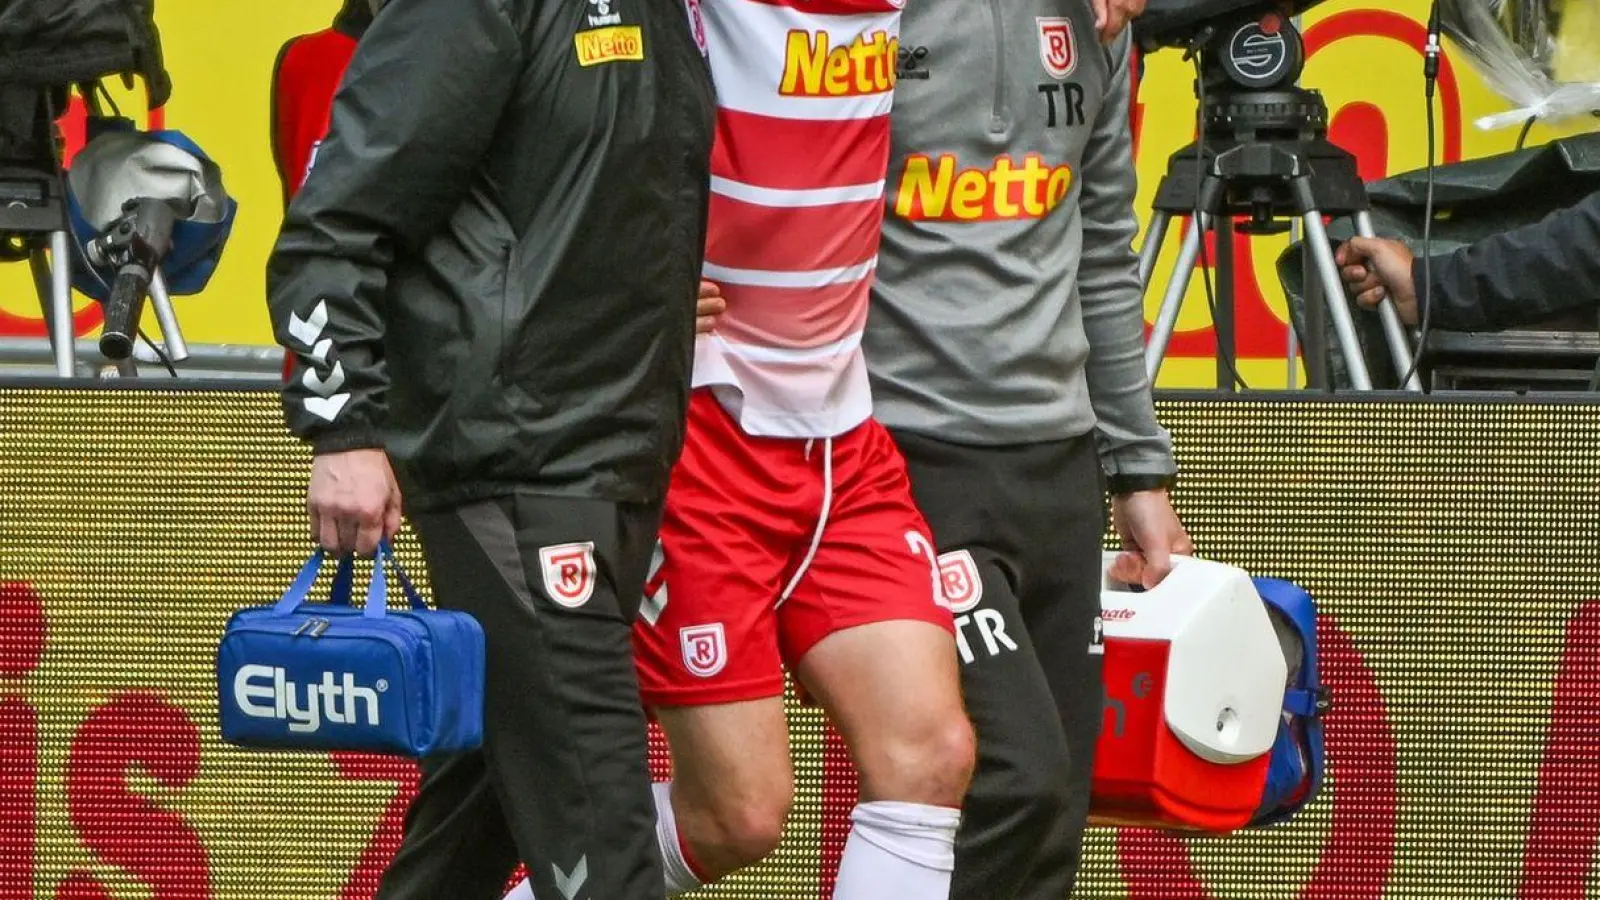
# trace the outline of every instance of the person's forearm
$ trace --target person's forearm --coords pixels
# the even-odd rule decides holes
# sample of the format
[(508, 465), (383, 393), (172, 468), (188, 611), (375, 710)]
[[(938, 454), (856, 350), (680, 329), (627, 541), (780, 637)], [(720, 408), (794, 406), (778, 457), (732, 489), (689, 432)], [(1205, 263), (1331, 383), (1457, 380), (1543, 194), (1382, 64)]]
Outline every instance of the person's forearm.
[[(1600, 308), (1600, 192), (1533, 225), (1485, 238), (1451, 253), (1432, 256), (1429, 273), (1421, 256), (1414, 261), (1412, 275), (1417, 298), (1429, 307), (1430, 327), (1464, 331), (1489, 330), (1536, 323), (1573, 310)], [(1431, 285), (1425, 284), (1425, 275), (1431, 275)]]
[(1080, 207), (1083, 222), (1082, 247), (1077, 275), (1083, 326), (1090, 351), (1085, 370), (1090, 398), (1097, 421), (1097, 443), (1104, 470), (1114, 475), (1166, 475), (1175, 471), (1169, 435), (1157, 422), (1144, 361), (1144, 305), (1137, 256), (1131, 247), (1139, 226), (1134, 210), (1136, 181), (1128, 116), (1131, 87), (1130, 43), (1125, 36), (1112, 50), (1116, 63), (1113, 81), (1082, 159)]

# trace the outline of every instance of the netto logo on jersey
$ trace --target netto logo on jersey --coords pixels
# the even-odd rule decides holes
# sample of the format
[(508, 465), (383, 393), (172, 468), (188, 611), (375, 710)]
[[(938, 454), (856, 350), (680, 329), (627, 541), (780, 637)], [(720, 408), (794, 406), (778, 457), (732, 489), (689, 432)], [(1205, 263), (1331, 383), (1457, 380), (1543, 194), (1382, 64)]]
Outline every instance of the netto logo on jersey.
[(1073, 174), (1069, 165), (1049, 166), (1038, 153), (1026, 155), (1020, 164), (1008, 156), (997, 156), (989, 169), (970, 168), (957, 171), (957, 159), (948, 153), (934, 157), (914, 153), (907, 158), (895, 200), (895, 214), (905, 219), (953, 221), (962, 222), (1041, 218), (1060, 205), (1072, 186)]
[(848, 45), (831, 46), (829, 33), (792, 30), (788, 34), (784, 71), (779, 90), (780, 95), (803, 97), (840, 97), (865, 96), (887, 92), (893, 88), (896, 80), (896, 62), (899, 55), (899, 41), (881, 30), (868, 37), (860, 36)]
[(926, 61), (929, 51), (924, 45), (913, 47), (900, 47), (897, 56), (897, 67), (896, 71), (897, 79), (926, 80), (930, 77), (931, 71)]
[(378, 694), (387, 691), (388, 683), (380, 678), (373, 687), (357, 686), (353, 673), (324, 672), (320, 683), (301, 685), (287, 680), (284, 668), (259, 665), (247, 665), (240, 668), (233, 681), (233, 699), (246, 716), (289, 721), (289, 730), (298, 733), (315, 733), (326, 723), (337, 725), (360, 725), (360, 713), (364, 702), (365, 724), (372, 727), (379, 724)]

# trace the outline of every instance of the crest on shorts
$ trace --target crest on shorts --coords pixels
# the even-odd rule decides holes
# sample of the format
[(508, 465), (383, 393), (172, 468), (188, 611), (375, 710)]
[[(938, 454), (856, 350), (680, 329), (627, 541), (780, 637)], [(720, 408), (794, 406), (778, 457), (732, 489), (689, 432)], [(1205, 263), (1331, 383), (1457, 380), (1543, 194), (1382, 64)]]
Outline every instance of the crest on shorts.
[(1055, 17), (1036, 17), (1039, 34), (1040, 59), (1046, 72), (1055, 80), (1064, 80), (1075, 71), (1077, 60), (1075, 33), (1070, 19)]
[(680, 630), (680, 644), (684, 663), (689, 672), (703, 678), (713, 677), (724, 669), (727, 662), (727, 652), (725, 630), (721, 622), (685, 627)]
[(540, 548), (540, 555), (544, 586), (547, 593), (552, 600), (561, 606), (574, 609), (583, 606), (592, 597), (596, 578), (593, 542), (575, 542)]
[(970, 611), (980, 603), (983, 593), (983, 586), (974, 561), (968, 550), (957, 550), (938, 556), (940, 582), (944, 595), (954, 614), (959, 615)]

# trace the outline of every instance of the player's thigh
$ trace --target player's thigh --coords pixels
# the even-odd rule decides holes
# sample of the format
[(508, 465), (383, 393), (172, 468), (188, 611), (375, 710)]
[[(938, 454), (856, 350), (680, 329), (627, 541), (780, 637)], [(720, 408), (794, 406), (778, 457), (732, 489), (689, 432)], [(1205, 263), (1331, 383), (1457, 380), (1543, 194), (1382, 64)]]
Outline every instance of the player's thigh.
[(968, 784), (974, 759), (973, 731), (962, 704), (950, 634), (927, 622), (901, 619), (856, 626), (830, 635), (815, 645), (798, 664), (798, 676), (808, 691), (827, 711), (844, 738), (860, 775), (863, 799), (959, 806)]
[(673, 761), (673, 801), (680, 832), (696, 849), (702, 863), (719, 871), (736, 869), (771, 851), (791, 803), (792, 787), (783, 696), (785, 684), (770, 586), (749, 577), (750, 568), (728, 565), (720, 556), (685, 540), (670, 523), (662, 532), (663, 560), (634, 630), (635, 661), (643, 698), (664, 728)]
[(699, 706), (661, 707), (654, 710), (668, 741), (672, 759), (675, 803), (717, 812), (722, 819), (745, 819), (743, 831), (769, 831), (774, 816), (781, 822), (792, 800), (793, 780), (785, 706), (781, 696), (774, 697)]
[(926, 526), (906, 490), (881, 494), (832, 521), (805, 577), (779, 613), (785, 655), (810, 694), (824, 705), (847, 741), (862, 775), (864, 793), (873, 798), (958, 803), (972, 760), (972, 732), (963, 707), (953, 620), (937, 586), (936, 561)]

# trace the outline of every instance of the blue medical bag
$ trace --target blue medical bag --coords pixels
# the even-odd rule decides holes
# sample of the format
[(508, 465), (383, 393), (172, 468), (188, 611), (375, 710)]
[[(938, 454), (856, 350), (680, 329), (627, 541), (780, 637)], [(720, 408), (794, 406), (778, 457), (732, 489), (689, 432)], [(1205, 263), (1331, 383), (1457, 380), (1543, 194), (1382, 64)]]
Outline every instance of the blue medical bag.
[[(221, 736), (227, 742), (241, 747), (313, 751), (361, 751), (417, 758), (433, 753), (474, 749), (481, 744), (485, 670), (485, 638), (479, 622), (463, 612), (429, 610), (384, 542), (377, 555), (364, 607), (351, 606), (352, 559), (347, 555), (339, 564), (328, 604), (306, 602), (325, 557), (320, 551), (309, 559), (278, 604), (237, 611), (229, 621), (218, 649), (217, 668)], [(406, 612), (388, 612), (385, 571), (392, 566), (411, 605)]]
[(1313, 598), (1299, 586), (1278, 579), (1254, 578), (1254, 584), (1268, 610), (1289, 664), (1289, 682), (1286, 688), (1283, 719), (1271, 753), (1267, 782), (1261, 804), (1249, 827), (1266, 827), (1289, 820), (1317, 796), (1325, 776), (1323, 717), (1330, 705), (1330, 693), (1320, 682), (1316, 634), (1316, 610)]

